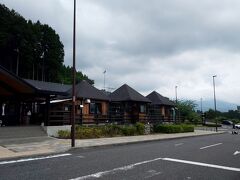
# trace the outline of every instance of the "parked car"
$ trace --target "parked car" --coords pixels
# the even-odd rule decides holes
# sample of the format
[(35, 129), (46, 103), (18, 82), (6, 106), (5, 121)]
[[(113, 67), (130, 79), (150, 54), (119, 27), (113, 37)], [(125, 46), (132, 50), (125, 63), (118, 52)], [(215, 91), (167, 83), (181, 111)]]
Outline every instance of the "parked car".
[(223, 120), (222, 123), (224, 125), (233, 125), (233, 122), (229, 120)]
[(240, 129), (240, 124), (235, 124), (235, 128)]

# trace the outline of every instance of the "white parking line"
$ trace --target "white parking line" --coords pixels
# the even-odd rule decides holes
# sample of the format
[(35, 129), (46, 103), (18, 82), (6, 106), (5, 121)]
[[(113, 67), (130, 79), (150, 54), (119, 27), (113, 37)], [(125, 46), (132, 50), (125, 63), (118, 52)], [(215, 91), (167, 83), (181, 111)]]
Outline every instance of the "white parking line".
[(204, 149), (216, 146), (221, 145), (223, 143), (218, 143), (216, 144), (215, 144), (203, 147), (200, 148), (201, 150)]
[(175, 146), (179, 146), (185, 144), (183, 143), (177, 143), (179, 144), (175, 144)]
[(169, 161), (182, 163), (195, 165), (207, 167), (211, 167), (214, 168), (227, 170), (231, 171), (235, 171), (240, 172), (240, 168), (229, 167), (216, 165), (212, 164), (203, 163), (190, 161), (176, 159), (168, 158), (164, 158), (161, 160), (164, 160)]
[[(149, 163), (161, 160), (175, 162), (183, 163), (188, 164), (196, 165), (205, 167), (209, 167), (214, 168), (227, 170), (231, 171), (235, 171), (240, 172), (240, 168), (238, 168), (223, 166), (217, 165), (204, 163), (198, 162), (189, 161), (177, 159), (167, 158), (154, 158), (156, 159), (148, 160), (144, 161), (128, 165), (116, 168), (109, 170), (99, 172), (83, 176), (71, 179), (69, 180), (84, 180), (92, 178), (99, 178), (103, 176), (105, 176), (111, 174), (115, 174), (116, 172), (123, 171), (127, 171), (132, 169), (136, 166), (138, 166)], [(161, 174), (160, 172), (159, 174)]]
[(67, 153), (65, 154), (61, 154), (48, 156), (35, 158), (31, 158), (23, 159), (8, 161), (4, 161), (0, 162), (0, 165), (9, 164), (24, 162), (31, 161), (39, 160), (48, 159), (60, 157), (69, 156), (72, 154)]

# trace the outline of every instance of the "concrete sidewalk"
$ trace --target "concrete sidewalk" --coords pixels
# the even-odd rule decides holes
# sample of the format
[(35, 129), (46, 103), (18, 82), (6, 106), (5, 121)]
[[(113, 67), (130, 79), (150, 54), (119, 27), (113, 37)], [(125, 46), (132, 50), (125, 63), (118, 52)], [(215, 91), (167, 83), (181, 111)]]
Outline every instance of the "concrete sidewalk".
[[(16, 140), (9, 144), (10, 143), (0, 145), (0, 160), (5, 158), (20, 157), (36, 155), (40, 155), (53, 153), (57, 153), (64, 152), (71, 149), (71, 140), (51, 138), (51, 137), (40, 140), (36, 138), (36, 143), (32, 138), (28, 143), (26, 138), (24, 141), (20, 141)], [(96, 147), (101, 146), (116, 145), (134, 143), (152, 141), (172, 139), (177, 138), (190, 137), (206, 135), (210, 135), (217, 134), (225, 132), (215, 132), (211, 131), (195, 130), (195, 132), (189, 133), (164, 134), (145, 135), (137, 136), (130, 136), (106, 138), (90, 139), (76, 140), (76, 148)]]

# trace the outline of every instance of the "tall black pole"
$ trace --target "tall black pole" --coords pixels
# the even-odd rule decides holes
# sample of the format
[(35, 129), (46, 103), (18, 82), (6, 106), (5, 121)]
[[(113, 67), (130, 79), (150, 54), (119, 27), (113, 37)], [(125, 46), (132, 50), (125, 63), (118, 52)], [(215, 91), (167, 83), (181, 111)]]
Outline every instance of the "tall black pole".
[(16, 72), (17, 77), (19, 73), (19, 49), (17, 49), (17, 59)]
[[(177, 97), (177, 86), (175, 86), (175, 96), (176, 100), (175, 98), (176, 105), (177, 107), (177, 100), (178, 102)], [(177, 121), (177, 108), (175, 108), (175, 125)]]
[(202, 98), (200, 98), (200, 101), (201, 111), (202, 125), (204, 125), (204, 117), (202, 105)]
[(76, 0), (74, 0), (74, 10), (73, 27), (73, 67), (72, 71), (73, 75), (72, 73), (73, 78), (72, 83), (72, 110), (71, 127), (71, 146), (74, 147), (75, 147), (75, 98), (76, 100), (75, 93), (75, 88), (76, 74), (75, 61), (76, 53), (75, 55), (76, 43)]
[(218, 130), (217, 126), (218, 124), (216, 116), (216, 99), (215, 86), (215, 77), (217, 77), (215, 74), (213, 77), (213, 81), (214, 95), (214, 103), (215, 117), (216, 129), (216, 133)]
[(105, 78), (106, 70), (104, 70), (103, 74), (104, 72), (104, 92), (105, 90)]
[(175, 86), (175, 91), (176, 101), (176, 105), (177, 103), (177, 86)]

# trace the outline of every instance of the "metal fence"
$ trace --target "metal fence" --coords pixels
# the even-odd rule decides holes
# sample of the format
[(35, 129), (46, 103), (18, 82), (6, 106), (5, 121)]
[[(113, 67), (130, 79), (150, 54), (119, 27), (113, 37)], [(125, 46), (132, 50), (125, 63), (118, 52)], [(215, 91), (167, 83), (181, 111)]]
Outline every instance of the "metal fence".
[[(76, 124), (96, 124), (94, 125), (103, 124), (132, 124), (138, 122), (148, 123), (152, 124), (163, 123), (168, 122), (177, 123), (181, 122), (181, 118), (177, 117), (178, 118), (169, 117), (165, 117), (159, 114), (153, 114), (147, 113), (149, 114), (142, 114), (132, 115), (120, 114), (110, 113), (106, 115), (98, 114), (76, 114), (75, 119)], [(71, 111), (51, 111), (49, 115), (49, 120), (48, 125), (63, 125), (70, 124), (71, 122)]]

